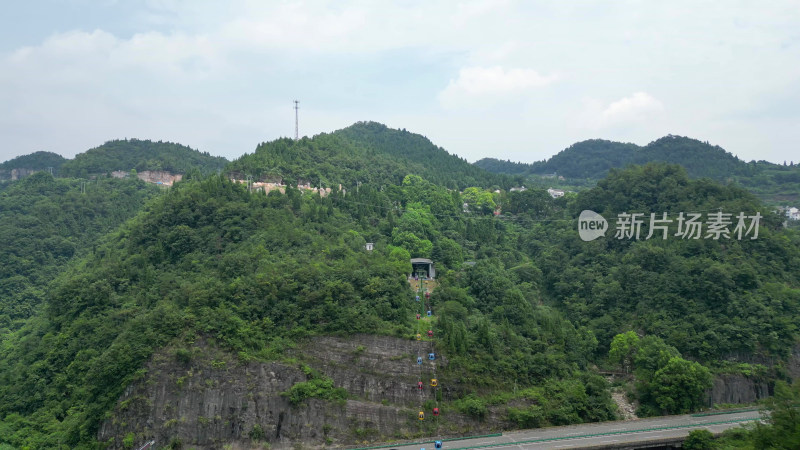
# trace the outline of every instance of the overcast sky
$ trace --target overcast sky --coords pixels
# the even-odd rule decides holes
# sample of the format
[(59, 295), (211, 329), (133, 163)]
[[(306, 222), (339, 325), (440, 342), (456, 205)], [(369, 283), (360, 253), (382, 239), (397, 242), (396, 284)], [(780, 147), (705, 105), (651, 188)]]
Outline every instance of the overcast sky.
[(667, 134), (689, 136), (718, 145), (745, 160), (800, 161), (800, 0), (770, 1), (545, 1), (481, 0), (456, 2), (410, 1), (124, 0), (4, 1), (0, 24), (0, 161), (43, 149), (70, 157), (111, 139), (132, 138), (173, 141), (231, 159), (253, 151), (258, 143), (294, 134), (293, 99), (300, 100), (300, 135), (334, 131), (361, 120), (371, 120), (425, 135), (436, 144), (471, 161), (487, 156), (526, 162), (545, 159), (577, 141), (598, 138), (645, 144)]

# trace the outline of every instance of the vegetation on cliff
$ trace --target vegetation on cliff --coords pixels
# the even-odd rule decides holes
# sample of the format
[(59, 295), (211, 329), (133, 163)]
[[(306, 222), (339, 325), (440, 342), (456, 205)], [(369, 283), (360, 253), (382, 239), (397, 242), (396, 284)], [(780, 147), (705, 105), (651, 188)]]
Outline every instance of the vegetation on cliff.
[[(594, 366), (618, 367), (637, 374), (642, 413), (683, 412), (703, 406), (698, 396), (716, 366), (741, 355), (772, 361), (766, 376), (783, 380), (790, 349), (797, 343), (800, 318), (800, 234), (781, 228), (780, 220), (744, 189), (692, 178), (678, 165), (654, 164), (613, 171), (595, 187), (570, 198), (552, 199), (545, 191), (493, 192), (518, 180), (487, 174), (437, 149), (422, 137), (372, 124), (358, 124), (348, 129), (295, 142), (285, 139), (265, 144), (230, 165), (228, 172), (287, 182), (285, 193), (253, 191), (222, 176), (193, 173), (103, 238), (64, 226), (78, 256), (56, 277), (33, 278), (15, 269), (42, 293), (46, 305), (9, 331), (0, 347), (0, 443), (41, 448), (94, 446), (98, 426), (154, 351), (180, 336), (207, 335), (243, 361), (280, 359), (297, 342), (311, 335), (373, 333), (414, 339), (416, 306), (407, 281), (411, 256), (435, 259), (439, 286), (430, 297), (436, 346), (450, 361), (441, 379), (460, 387), (448, 407), (481, 419), (489, 407), (505, 406), (505, 420), (526, 427), (612, 419), (615, 414), (606, 381), (595, 372)], [(617, 239), (611, 231), (591, 243), (580, 240), (576, 218), (585, 208), (597, 211), (613, 226), (620, 214), (667, 215), (720, 212), (761, 216), (758, 238), (683, 239), (676, 220), (668, 224), (667, 239), (648, 238), (650, 220), (643, 222), (639, 239)], [(285, 394), (298, 403), (311, 397), (338, 400), (343, 396), (321, 372)], [(44, 173), (28, 178), (31, 196), (39, 184), (61, 186)], [(292, 185), (302, 181), (334, 189), (325, 197)], [(64, 193), (62, 209), (74, 208), (83, 200)], [(127, 216), (122, 214), (101, 224), (111, 228)], [(146, 194), (130, 197), (131, 212)], [(36, 212), (22, 212), (15, 220), (22, 223)], [(416, 163), (426, 154), (431, 164)]]

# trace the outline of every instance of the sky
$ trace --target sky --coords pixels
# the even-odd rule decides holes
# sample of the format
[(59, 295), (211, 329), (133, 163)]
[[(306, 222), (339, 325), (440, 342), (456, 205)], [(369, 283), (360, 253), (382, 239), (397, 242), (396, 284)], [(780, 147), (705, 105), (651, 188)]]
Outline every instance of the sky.
[(0, 18), (0, 161), (46, 149), (70, 158), (112, 139), (136, 138), (177, 142), (230, 160), (254, 151), (258, 143), (295, 135), (294, 99), (299, 100), (300, 136), (335, 131), (358, 121), (375, 121), (424, 135), (447, 151), (472, 161), (485, 157), (531, 162), (546, 159), (577, 141), (598, 138), (644, 145), (668, 134), (687, 136), (721, 146), (743, 160), (800, 161), (800, 0), (737, 1), (671, 0), (667, 2), (622, 0), (517, 1), (511, 0), (415, 1), (124, 0), (10, 0)]

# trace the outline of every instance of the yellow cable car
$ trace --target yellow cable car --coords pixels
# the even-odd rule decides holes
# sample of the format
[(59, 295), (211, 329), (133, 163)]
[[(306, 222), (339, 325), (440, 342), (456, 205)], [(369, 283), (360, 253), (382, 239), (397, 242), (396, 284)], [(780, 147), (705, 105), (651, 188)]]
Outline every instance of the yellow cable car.
[(418, 333), (417, 335), (416, 333), (416, 340), (420, 341), (422, 336), (420, 336), (422, 335)]
[(430, 385), (434, 387), (438, 386), (438, 380), (434, 378), (435, 379), (431, 379), (431, 381)]
[(420, 421), (424, 420), (424, 412), (422, 411), (420, 411), (418, 415), (418, 417)]

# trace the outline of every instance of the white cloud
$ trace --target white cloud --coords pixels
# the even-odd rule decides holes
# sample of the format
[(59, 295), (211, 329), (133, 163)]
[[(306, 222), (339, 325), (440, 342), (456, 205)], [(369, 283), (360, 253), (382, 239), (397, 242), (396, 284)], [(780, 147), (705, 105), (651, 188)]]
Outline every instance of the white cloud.
[(612, 103), (602, 112), (602, 116), (605, 121), (610, 123), (619, 122), (625, 122), (633, 120), (641, 120), (650, 113), (663, 110), (663, 106), (661, 102), (646, 92), (637, 92), (632, 95), (621, 99)]
[[(525, 154), (535, 148), (541, 160), (579, 139), (597, 137), (645, 143), (667, 133), (699, 136), (714, 142), (737, 143), (740, 157), (762, 158), (765, 152), (792, 154), (797, 133), (791, 123), (793, 91), (800, 76), (799, 51), (796, 28), (800, 15), (796, 0), (777, 0), (762, 8), (743, 3), (701, 4), (685, 0), (663, 3), (628, 1), (521, 2), (514, 0), (460, 0), (456, 2), (428, 2), (421, 0), (309, 0), (275, 1), (144, 0), (139, 2), (110, 2), (91, 15), (80, 14), (66, 2), (55, 2), (48, 20), (34, 20), (39, 9), (24, 2), (13, 3), (0, 30), (4, 45), (0, 58), (0, 126), (7, 152), (27, 153), (44, 148), (67, 154), (94, 146), (108, 138), (131, 136), (180, 140), (210, 151), (234, 156), (258, 142), (294, 133), (291, 99), (301, 99), (301, 133), (327, 132), (348, 120), (396, 118), (392, 125), (416, 131), (415, 122), (436, 143), (453, 145), (447, 149), (477, 160), (490, 147), (501, 158), (514, 151)], [(757, 145), (762, 136), (776, 136), (773, 146)], [(435, 128), (416, 118), (438, 117)], [(501, 148), (495, 145), (498, 134), (508, 140)]]
[(586, 100), (580, 121), (588, 128), (596, 130), (640, 124), (652, 118), (665, 110), (662, 102), (648, 93), (640, 91), (610, 103), (606, 104), (596, 100)]
[(366, 44), (375, 40), (364, 40), (363, 35), (369, 34), (366, 11), (347, 9), (336, 11), (315, 10), (303, 7), (299, 4), (282, 4), (275, 9), (253, 10), (250, 15), (239, 17), (223, 25), (219, 33), (219, 38), (238, 47), (254, 47), (266, 49), (287, 49), (296, 50), (300, 49), (318, 51), (344, 50), (349, 47), (355, 47), (359, 39)]
[(492, 67), (465, 67), (460, 70), (458, 78), (450, 81), (448, 85), (439, 95), (440, 102), (447, 107), (471, 98), (478, 98), (483, 101), (499, 95), (518, 94), (551, 84), (559, 78), (555, 75), (544, 76), (532, 69), (518, 68), (506, 69), (500, 66)]
[(163, 81), (167, 73), (185, 78), (197, 76), (210, 67), (222, 64), (215, 45), (203, 35), (190, 36), (179, 34), (166, 35), (158, 32), (138, 33), (127, 39), (120, 39), (105, 31), (96, 30), (92, 32), (76, 31), (52, 35), (39, 46), (22, 48), (9, 55), (4, 61), (0, 58), (0, 65), (9, 75), (16, 74), (16, 81), (31, 86), (42, 83), (57, 85), (89, 84), (95, 88), (99, 87), (96, 82), (108, 80), (108, 76), (129, 73), (133, 71), (157, 74)]

